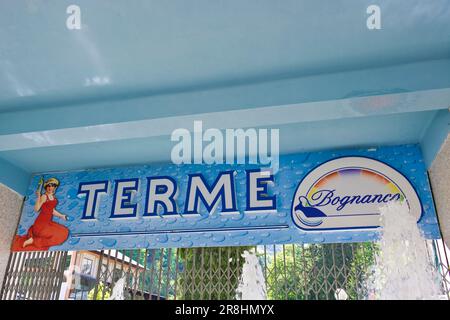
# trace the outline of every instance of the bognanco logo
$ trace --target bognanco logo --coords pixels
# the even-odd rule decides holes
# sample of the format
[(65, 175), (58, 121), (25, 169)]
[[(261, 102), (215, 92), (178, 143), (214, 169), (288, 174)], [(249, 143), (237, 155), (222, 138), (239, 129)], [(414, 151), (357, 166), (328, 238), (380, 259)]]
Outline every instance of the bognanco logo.
[(299, 184), (294, 194), (291, 211), (293, 220), (297, 227), (304, 230), (315, 231), (365, 229), (374, 229), (380, 226), (380, 217), (379, 208), (391, 202), (407, 202), (411, 214), (419, 221), (422, 214), (422, 206), (418, 194), (407, 178), (401, 173), (383, 162), (365, 157), (341, 157), (326, 162), (313, 169)]

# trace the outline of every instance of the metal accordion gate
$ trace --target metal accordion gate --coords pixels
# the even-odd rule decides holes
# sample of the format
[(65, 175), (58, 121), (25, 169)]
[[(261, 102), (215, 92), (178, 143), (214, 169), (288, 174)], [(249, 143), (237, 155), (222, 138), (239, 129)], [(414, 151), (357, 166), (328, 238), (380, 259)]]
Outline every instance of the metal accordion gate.
[(9, 260), (0, 296), (2, 300), (55, 300), (59, 298), (59, 294), (62, 281), (67, 253), (62, 251), (52, 252), (22, 252), (12, 253)]
[[(376, 243), (339, 243), (337, 244), (298, 244), (245, 247), (194, 248), (182, 249), (178, 248), (62, 252), (45, 252), (15, 253), (11, 255), (1, 293), (1, 299), (43, 299), (104, 300), (113, 298), (115, 286), (121, 281), (123, 285), (123, 298), (135, 300), (164, 300), (168, 299), (213, 300), (236, 299), (236, 289), (239, 283), (244, 262), (242, 254), (245, 250), (255, 250), (263, 272), (268, 299), (311, 300), (323, 300), (336, 299), (336, 293), (343, 289), (349, 299), (367, 299), (370, 294), (366, 285), (366, 279), (371, 270), (378, 248)], [(450, 280), (449, 261), (442, 240), (427, 241), (429, 258), (441, 277), (442, 290), (448, 299), (450, 290)]]

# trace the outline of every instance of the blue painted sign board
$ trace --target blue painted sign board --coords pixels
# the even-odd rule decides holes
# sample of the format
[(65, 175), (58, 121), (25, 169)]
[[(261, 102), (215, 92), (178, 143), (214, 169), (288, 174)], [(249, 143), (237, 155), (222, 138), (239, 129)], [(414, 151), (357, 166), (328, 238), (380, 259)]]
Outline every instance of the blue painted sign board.
[(13, 251), (32, 250), (130, 249), (138, 248), (230, 246), (295, 243), (321, 243), (373, 241), (379, 237), (379, 207), (394, 201), (406, 201), (426, 238), (439, 238), (439, 230), (426, 171), (420, 149), (416, 144), (366, 149), (354, 149), (284, 155), (280, 157), (280, 168), (275, 174), (257, 165), (181, 165), (165, 164), (36, 174), (31, 179), (20, 222), (13, 246)]

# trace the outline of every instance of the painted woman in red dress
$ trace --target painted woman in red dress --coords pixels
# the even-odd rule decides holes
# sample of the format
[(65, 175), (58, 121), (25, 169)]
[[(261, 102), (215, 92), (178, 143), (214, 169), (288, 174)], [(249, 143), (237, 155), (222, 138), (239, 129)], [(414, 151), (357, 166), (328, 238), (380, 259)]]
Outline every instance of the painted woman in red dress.
[(67, 216), (59, 212), (55, 209), (58, 202), (54, 195), (56, 189), (59, 185), (59, 181), (55, 178), (50, 178), (43, 185), (45, 192), (43, 195), (40, 190), (36, 191), (37, 199), (33, 209), (39, 214), (34, 223), (29, 229), (25, 236), (16, 236), (13, 242), (12, 251), (46, 251), (52, 246), (60, 245), (68, 239), (69, 230), (64, 226), (52, 221), (53, 216), (54, 216), (67, 220)]

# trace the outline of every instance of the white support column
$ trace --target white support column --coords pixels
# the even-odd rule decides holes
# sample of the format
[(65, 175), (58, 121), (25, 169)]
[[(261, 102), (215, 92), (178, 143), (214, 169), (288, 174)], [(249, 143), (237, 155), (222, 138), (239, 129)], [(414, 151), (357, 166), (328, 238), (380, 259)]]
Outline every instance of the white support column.
[(10, 253), (10, 248), (17, 226), (21, 211), (23, 200), (23, 196), (22, 196), (4, 185), (0, 183), (0, 286), (2, 285)]
[(430, 169), (430, 178), (433, 191), (433, 194), (437, 211), (444, 240), (448, 247), (450, 247), (450, 133), (433, 162)]

